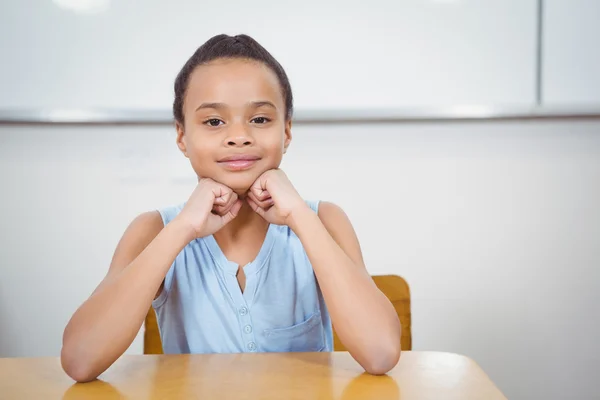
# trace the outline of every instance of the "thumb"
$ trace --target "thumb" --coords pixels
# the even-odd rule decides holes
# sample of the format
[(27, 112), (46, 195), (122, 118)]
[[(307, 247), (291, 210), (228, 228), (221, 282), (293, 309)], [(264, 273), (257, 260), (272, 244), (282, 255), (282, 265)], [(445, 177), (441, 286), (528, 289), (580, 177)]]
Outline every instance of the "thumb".
[(264, 176), (260, 176), (254, 183), (251, 187), (251, 191), (257, 196), (267, 189), (266, 186), (266, 180)]
[(226, 225), (227, 224), (233, 220), (237, 216), (242, 205), (242, 200), (238, 199), (227, 213), (221, 217), (222, 226)]

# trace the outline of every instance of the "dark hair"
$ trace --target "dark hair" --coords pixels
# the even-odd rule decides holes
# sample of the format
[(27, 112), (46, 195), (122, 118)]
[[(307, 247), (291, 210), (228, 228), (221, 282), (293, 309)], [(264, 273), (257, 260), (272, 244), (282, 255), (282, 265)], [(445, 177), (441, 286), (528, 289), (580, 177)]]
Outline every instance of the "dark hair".
[(205, 64), (217, 59), (230, 58), (237, 58), (257, 61), (263, 63), (273, 71), (276, 75), (280, 84), (285, 103), (286, 118), (291, 119), (293, 112), (293, 99), (291, 87), (287, 76), (284, 70), (277, 60), (263, 47), (255, 40), (249, 36), (243, 34), (234, 36), (230, 36), (225, 34), (221, 34), (211, 38), (196, 50), (194, 54), (190, 57), (176, 77), (174, 87), (175, 97), (173, 105), (173, 112), (175, 120), (180, 123), (184, 123), (183, 105), (186, 92), (191, 74), (197, 66)]

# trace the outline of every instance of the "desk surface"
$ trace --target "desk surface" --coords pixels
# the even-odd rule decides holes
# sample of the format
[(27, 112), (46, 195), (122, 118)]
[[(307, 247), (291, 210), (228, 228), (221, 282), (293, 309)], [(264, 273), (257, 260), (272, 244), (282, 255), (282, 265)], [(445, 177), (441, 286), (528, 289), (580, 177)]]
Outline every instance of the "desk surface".
[(468, 358), (456, 354), (428, 352), (403, 352), (399, 364), (385, 376), (370, 376), (345, 352), (328, 353), (284, 353), (197, 355), (155, 355), (123, 356), (96, 381), (77, 385), (62, 371), (59, 358), (0, 358), (0, 397), (14, 400), (25, 399), (202, 399), (330, 399), (349, 400), (353, 399), (452, 400), (506, 400), (502, 394), (477, 364)]

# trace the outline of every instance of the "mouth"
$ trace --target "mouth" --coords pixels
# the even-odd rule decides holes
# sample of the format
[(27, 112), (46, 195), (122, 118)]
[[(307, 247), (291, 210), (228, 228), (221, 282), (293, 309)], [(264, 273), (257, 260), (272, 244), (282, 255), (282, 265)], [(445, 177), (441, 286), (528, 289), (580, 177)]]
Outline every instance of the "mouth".
[(223, 158), (218, 161), (218, 164), (229, 170), (234, 171), (238, 171), (245, 170), (250, 168), (260, 160), (260, 158), (256, 156), (248, 155), (234, 155), (227, 157)]

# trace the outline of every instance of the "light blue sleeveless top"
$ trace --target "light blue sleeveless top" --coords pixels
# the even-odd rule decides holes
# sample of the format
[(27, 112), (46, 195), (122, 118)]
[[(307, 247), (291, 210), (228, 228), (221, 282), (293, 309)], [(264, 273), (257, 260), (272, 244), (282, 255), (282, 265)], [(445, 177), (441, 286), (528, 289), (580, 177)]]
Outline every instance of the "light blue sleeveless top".
[[(270, 224), (265, 240), (255, 260), (243, 267), (246, 278), (245, 288), (242, 294), (236, 276), (238, 264), (228, 261), (212, 235), (192, 241), (179, 253), (165, 277), (164, 289), (151, 305), (155, 308), (164, 354), (197, 353), (287, 352), (333, 351), (333, 337), (331, 320), (311, 264), (299, 239), (289, 227)], [(183, 208), (184, 204), (159, 210), (165, 225), (169, 223)], [(307, 202), (313, 211), (318, 212), (318, 202)]]

